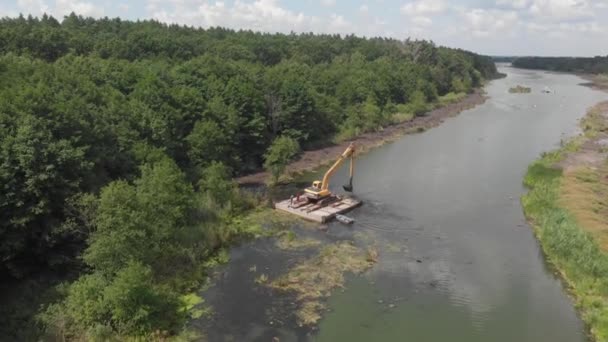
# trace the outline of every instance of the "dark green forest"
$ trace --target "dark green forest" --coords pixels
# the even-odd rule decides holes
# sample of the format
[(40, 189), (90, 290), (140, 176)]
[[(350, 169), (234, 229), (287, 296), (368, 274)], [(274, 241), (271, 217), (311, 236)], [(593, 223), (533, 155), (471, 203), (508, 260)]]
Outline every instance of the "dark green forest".
[[(469, 92), (497, 74), (492, 59), (465, 51), (435, 46), (433, 42), (333, 35), (295, 34), (271, 34), (215, 28), (205, 29), (143, 21), (84, 18), (73, 14), (60, 21), (46, 15), (41, 18), (24, 17), (0, 19), (0, 275), (3, 284), (1, 340), (23, 340), (57, 336), (69, 339), (101, 339), (111, 336), (151, 337), (179, 334), (190, 314), (191, 304), (184, 295), (196, 289), (218, 250), (238, 237), (256, 234), (242, 217), (258, 200), (239, 191), (231, 178), (261, 169), (275, 142), (309, 149), (346, 139), (403, 120), (404, 114), (421, 115), (442, 99)], [(39, 278), (52, 278), (47, 289), (22, 285)]]
[(492, 59), (497, 63), (511, 63), (518, 57), (506, 56), (492, 56)]
[(512, 63), (512, 65), (519, 68), (546, 70), (564, 72), (571, 72), (597, 74), (608, 73), (608, 56), (597, 56), (595, 57), (517, 57)]

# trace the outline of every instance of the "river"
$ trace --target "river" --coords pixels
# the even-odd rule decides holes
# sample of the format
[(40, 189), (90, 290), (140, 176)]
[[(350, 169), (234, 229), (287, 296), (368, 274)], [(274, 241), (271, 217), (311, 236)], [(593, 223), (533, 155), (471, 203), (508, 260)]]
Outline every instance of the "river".
[[(577, 123), (589, 107), (607, 98), (607, 94), (579, 85), (585, 81), (572, 75), (522, 70), (501, 66), (500, 70), (509, 76), (486, 85), (487, 102), (421, 134), (410, 135), (365, 154), (358, 159), (355, 178), (355, 194), (366, 203), (348, 215), (358, 220), (351, 228), (331, 223), (327, 234), (294, 227), (301, 234), (322, 234), (324, 240), (354, 239), (358, 244), (375, 244), (380, 252), (380, 261), (364, 275), (349, 277), (344, 290), (335, 291), (328, 301), (329, 310), (314, 331), (295, 327), (288, 313), (295, 307), (291, 299), (255, 285), (248, 274), (252, 264), (264, 269), (271, 278), (283, 272), (299, 258), (307, 257), (306, 253), (283, 253), (276, 250), (269, 240), (261, 240), (235, 248), (231, 253), (231, 262), (222, 268), (216, 282), (204, 295), (216, 312), (214, 318), (193, 323), (195, 327), (205, 331), (210, 341), (270, 341), (276, 336), (282, 341), (533, 341), (574, 342), (587, 340), (585, 329), (559, 279), (545, 262), (541, 251), (522, 213), (519, 197), (526, 192), (521, 183), (527, 166), (543, 152), (558, 147), (561, 140), (579, 133)], [(532, 87), (532, 94), (509, 94), (508, 89), (519, 84)], [(336, 190), (346, 178), (345, 167), (336, 177)], [(555, 92), (548, 94), (540, 92), (547, 86)]]

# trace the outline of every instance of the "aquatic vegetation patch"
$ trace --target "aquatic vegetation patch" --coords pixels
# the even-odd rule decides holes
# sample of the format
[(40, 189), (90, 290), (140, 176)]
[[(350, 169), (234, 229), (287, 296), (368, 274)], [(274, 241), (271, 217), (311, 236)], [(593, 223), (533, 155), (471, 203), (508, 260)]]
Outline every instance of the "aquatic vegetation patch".
[(400, 245), (402, 244), (392, 242), (388, 242), (385, 247), (386, 251), (393, 253), (398, 253), (402, 252), (405, 248), (405, 246)]
[(519, 85), (512, 87), (509, 89), (509, 93), (521, 93), (519, 94), (526, 93), (531, 93), (531, 89), (532, 88)]
[(268, 282), (268, 275), (262, 273), (254, 279), (254, 282), (257, 284), (264, 284)]
[(321, 241), (309, 238), (301, 238), (296, 235), (293, 231), (285, 231), (280, 233), (276, 241), (276, 245), (279, 249), (284, 250), (298, 250), (310, 248), (318, 246), (321, 244)]
[[(363, 244), (370, 244), (375, 243), (376, 240), (374, 235), (368, 230), (358, 230), (354, 232), (353, 236), (354, 240), (359, 242)], [(361, 221), (357, 224), (361, 225)]]
[(268, 208), (259, 208), (241, 218), (237, 223), (238, 224), (247, 228), (255, 237), (266, 236), (273, 236), (277, 234), (281, 234), (291, 228), (296, 223), (300, 225), (308, 226), (313, 224), (297, 218), (297, 217), (283, 213), (279, 211)]
[(181, 310), (186, 313), (190, 317), (196, 319), (210, 314), (211, 312), (210, 307), (205, 305), (203, 299), (195, 293), (192, 293), (184, 295), (180, 298), (181, 302)]
[(376, 263), (378, 262), (379, 254), (377, 247), (373, 246), (366, 249), (366, 261), (367, 261), (371, 263)]
[(343, 287), (344, 283), (344, 274), (349, 273), (361, 273), (373, 265), (377, 260), (377, 252), (366, 252), (355, 246), (350, 242), (338, 242), (321, 249), (317, 255), (298, 264), (286, 274), (275, 279), (268, 285), (272, 288), (284, 292), (290, 292), (295, 294), (299, 306), (299, 310), (295, 313), (297, 322), (301, 326), (308, 326), (316, 324), (319, 320), (325, 308), (323, 300), (329, 296), (334, 288)]

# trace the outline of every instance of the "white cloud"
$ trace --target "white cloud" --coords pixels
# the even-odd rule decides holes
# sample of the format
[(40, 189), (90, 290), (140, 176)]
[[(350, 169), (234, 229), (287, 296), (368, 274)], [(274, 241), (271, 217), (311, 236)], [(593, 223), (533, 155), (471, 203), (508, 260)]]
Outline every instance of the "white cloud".
[[(354, 22), (350, 22), (354, 33), (371, 37), (383, 36), (384, 37), (395, 37), (395, 33), (391, 30), (389, 24), (385, 19), (376, 16), (371, 13), (368, 5), (364, 4), (359, 7), (359, 14)], [(377, 2), (380, 0), (374, 0)]]
[(601, 36), (605, 37), (606, 32), (608, 32), (608, 27), (604, 24), (606, 23), (600, 24), (597, 22), (590, 22), (588, 23), (581, 23), (577, 24), (577, 30), (580, 32), (584, 32), (596, 34), (600, 34)]
[(582, 22), (578, 23), (561, 23), (558, 25), (558, 29), (565, 32), (575, 33), (590, 34), (601, 34), (605, 33), (608, 28), (603, 26), (596, 22)]
[(332, 14), (330, 18), (329, 27), (328, 27), (330, 32), (353, 32), (353, 27), (350, 22), (345, 19), (342, 15)]
[(523, 9), (529, 7), (531, 0), (497, 0), (496, 3), (499, 6), (504, 6), (509, 7), (515, 9)]
[(529, 31), (534, 32), (541, 32), (541, 33), (549, 31), (550, 29), (548, 25), (543, 25), (533, 22), (531, 22), (526, 24), (526, 27)]
[(74, 0), (56, 0), (50, 5), (44, 0), (18, 0), (17, 4), (19, 11), (25, 14), (30, 14), (35, 16), (39, 16), (45, 13), (50, 14), (57, 18), (60, 18), (73, 12), (80, 15), (86, 16), (99, 17), (103, 16), (104, 12), (103, 7), (97, 6), (90, 2)]
[(335, 6), (336, 2), (336, 0), (322, 0), (320, 1), (322, 6), (329, 7)]
[(332, 33), (364, 33), (363, 28), (356, 27), (346, 18), (342, 15), (334, 14), (324, 17), (309, 15), (287, 9), (281, 6), (278, 0), (259, 0), (251, 1), (237, 0), (231, 4), (220, 1), (212, 2), (197, 0), (170, 0), (173, 6), (169, 8), (165, 6), (166, 1), (158, 0), (149, 0), (147, 8), (149, 16), (163, 22), (184, 24), (205, 27), (220, 26), (238, 29), (248, 29), (269, 32), (309, 32)]
[(428, 17), (422, 16), (417, 16), (412, 18), (411, 22), (417, 26), (424, 27), (430, 26), (432, 24), (432, 20)]
[(47, 4), (46, 4), (44, 0), (18, 0), (17, 3), (19, 10), (26, 14), (30, 14), (34, 16), (39, 16), (45, 13), (50, 13), (49, 8)]
[(448, 7), (446, 3), (442, 0), (416, 0), (405, 4), (400, 7), (401, 13), (408, 15), (414, 16), (421, 15), (438, 14), (444, 12)]
[(474, 36), (481, 37), (486, 37), (486, 36), (509, 33), (513, 34), (514, 29), (518, 24), (518, 14), (514, 11), (490, 10), (475, 8), (464, 13), (465, 22), (467, 31), (471, 32)]
[(130, 5), (126, 3), (120, 3), (118, 6), (119, 10), (124, 13), (125, 12), (129, 11), (130, 7)]
[(234, 28), (243, 28), (270, 31), (279, 31), (302, 28), (311, 22), (314, 18), (280, 8), (274, 0), (262, 0), (251, 2), (244, 2), (237, 0), (231, 8), (221, 1), (213, 3), (206, 2), (171, 1), (174, 5), (172, 10), (158, 6), (164, 1), (156, 0), (151, 0), (148, 7), (152, 17), (164, 22), (187, 24), (206, 27), (217, 26), (222, 26)]
[(530, 7), (530, 11), (535, 17), (550, 21), (571, 20), (591, 17), (594, 15), (588, 0), (534, 0)]
[(9, 10), (8, 8), (4, 7), (4, 5), (0, 4), (0, 18), (3, 17), (15, 17), (19, 14), (13, 10)]
[(593, 6), (597, 9), (608, 9), (608, 3), (602, 2), (596, 2), (598, 3), (594, 3)]
[(523, 10), (525, 9), (537, 19), (549, 21), (574, 20), (593, 16), (593, 9), (601, 9), (608, 8), (608, 3), (603, 0), (496, 0), (497, 7), (507, 7), (512, 9)]
[(59, 16), (62, 16), (74, 12), (80, 15), (86, 16), (99, 17), (103, 16), (104, 12), (104, 8), (95, 6), (94, 4), (90, 2), (71, 0), (56, 0), (55, 8), (53, 12)]

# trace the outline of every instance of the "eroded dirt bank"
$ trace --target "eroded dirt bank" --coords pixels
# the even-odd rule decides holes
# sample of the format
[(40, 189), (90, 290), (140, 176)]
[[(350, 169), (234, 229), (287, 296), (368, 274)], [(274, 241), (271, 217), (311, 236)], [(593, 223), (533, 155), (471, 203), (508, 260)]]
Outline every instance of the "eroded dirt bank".
[(608, 93), (608, 75), (594, 75), (584, 74), (579, 76), (584, 79), (590, 82), (586, 83), (583, 83), (583, 85), (587, 86), (595, 90), (600, 90), (607, 91)]
[[(315, 150), (306, 151), (301, 154), (300, 158), (289, 165), (286, 172), (289, 174), (296, 174), (311, 170), (335, 160), (336, 156), (342, 153), (351, 142), (356, 143), (359, 151), (365, 151), (393, 140), (405, 134), (419, 132), (439, 125), (447, 118), (454, 116), (465, 110), (470, 109), (485, 102), (487, 98), (482, 89), (477, 89), (474, 93), (470, 94), (460, 101), (432, 110), (424, 116), (415, 117), (411, 120), (389, 126), (380, 131), (363, 134), (351, 140), (338, 144)], [(236, 181), (242, 185), (252, 185), (264, 183), (268, 176), (268, 172), (260, 172), (237, 178)]]

